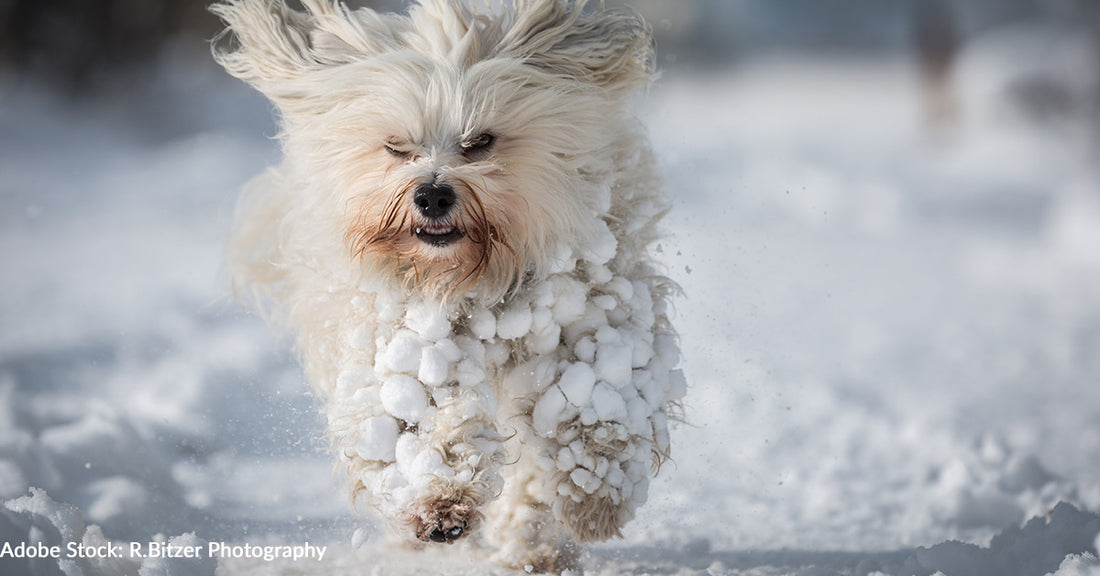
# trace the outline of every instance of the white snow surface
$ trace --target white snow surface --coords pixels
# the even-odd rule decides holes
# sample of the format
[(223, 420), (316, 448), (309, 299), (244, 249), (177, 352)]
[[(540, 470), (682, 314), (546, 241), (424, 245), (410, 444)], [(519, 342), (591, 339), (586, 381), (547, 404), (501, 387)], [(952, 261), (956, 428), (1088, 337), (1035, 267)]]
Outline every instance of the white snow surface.
[[(1097, 576), (1100, 568), (1100, 147), (1085, 115), (1030, 121), (987, 83), (1007, 73), (962, 78), (960, 121), (937, 132), (923, 123), (915, 74), (906, 62), (822, 59), (755, 61), (723, 71), (669, 71), (641, 104), (674, 202), (660, 256), (684, 292), (674, 311), (686, 377), (685, 422), (672, 424), (672, 452), (622, 539), (588, 548), (573, 576), (825, 574)], [(67, 99), (41, 87), (0, 83), (0, 538), (7, 543), (203, 542), (329, 546), (323, 560), (203, 559), (0, 559), (0, 574), (294, 574), (523, 574), (495, 566), (466, 545), (398, 551), (347, 502), (324, 448), (322, 419), (286, 343), (235, 302), (221, 261), (236, 188), (278, 158), (262, 99), (208, 66), (171, 61), (137, 89), (92, 101)], [(548, 422), (566, 403), (590, 405), (599, 416), (631, 421), (635, 408), (612, 389), (633, 360), (628, 349), (587, 342), (597, 372), (568, 371), (541, 409)], [(418, 366), (423, 383), (435, 382), (455, 351), (417, 346), (391, 348), (383, 359), (396, 371)], [(412, 419), (425, 409), (422, 393), (396, 380), (382, 388), (380, 401)], [(479, 334), (527, 332), (535, 319), (521, 315), (472, 322)], [(363, 436), (397, 439), (393, 420), (383, 415), (362, 423)], [(411, 322), (429, 336), (439, 331), (434, 318)], [(552, 311), (566, 317), (585, 304), (566, 301)], [(556, 455), (565, 470), (572, 453)]]

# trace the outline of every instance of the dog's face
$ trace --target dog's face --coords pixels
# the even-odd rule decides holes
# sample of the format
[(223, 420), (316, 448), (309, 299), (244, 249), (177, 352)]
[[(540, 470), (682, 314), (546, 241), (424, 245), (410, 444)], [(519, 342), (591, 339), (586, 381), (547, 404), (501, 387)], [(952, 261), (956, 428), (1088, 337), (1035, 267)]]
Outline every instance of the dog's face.
[(527, 274), (539, 274), (585, 239), (599, 214), (607, 211), (608, 182), (599, 180), (610, 168), (612, 143), (626, 95), (650, 80), (651, 41), (644, 22), (630, 15), (584, 10), (585, 1), (521, 0), (503, 14), (483, 15), (456, 1), (425, 0), (406, 15), (381, 15), (362, 8), (353, 12), (324, 0), (304, 0), (304, 14), (269, 0), (231, 0), (212, 9), (226, 21), (238, 45), (215, 55), (228, 71), (251, 82), (277, 105), (282, 115), (288, 168), (305, 188), (303, 202), (315, 204), (319, 227), (339, 230), (351, 257), (366, 273), (391, 275), (410, 287), (438, 297), (473, 294), (485, 301), (497, 300)]

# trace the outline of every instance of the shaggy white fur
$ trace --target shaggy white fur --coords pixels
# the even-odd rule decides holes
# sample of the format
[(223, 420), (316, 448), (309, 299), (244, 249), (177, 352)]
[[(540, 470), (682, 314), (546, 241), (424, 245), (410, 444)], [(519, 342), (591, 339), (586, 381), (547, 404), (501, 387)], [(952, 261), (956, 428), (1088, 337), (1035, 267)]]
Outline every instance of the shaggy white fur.
[(646, 498), (649, 479), (669, 452), (667, 419), (686, 389), (667, 301), (676, 288), (657, 268), (650, 253), (658, 236), (656, 224), (667, 208), (645, 134), (627, 110), (627, 98), (653, 77), (650, 29), (637, 16), (555, 0), (520, 0), (498, 14), (482, 13), (456, 1), (424, 0), (405, 15), (382, 14), (319, 0), (302, 0), (306, 12), (293, 11), (280, 0), (228, 0), (211, 8), (229, 25), (214, 54), (227, 71), (249, 82), (276, 103), (282, 119), (285, 162), (252, 181), (243, 193), (229, 255), (237, 288), (252, 290), (276, 321), (294, 330), (308, 378), (325, 403), (332, 446), (348, 472), (352, 491), (420, 541), (450, 542), (477, 532), (505, 563), (547, 569), (568, 564), (572, 543), (614, 538)]

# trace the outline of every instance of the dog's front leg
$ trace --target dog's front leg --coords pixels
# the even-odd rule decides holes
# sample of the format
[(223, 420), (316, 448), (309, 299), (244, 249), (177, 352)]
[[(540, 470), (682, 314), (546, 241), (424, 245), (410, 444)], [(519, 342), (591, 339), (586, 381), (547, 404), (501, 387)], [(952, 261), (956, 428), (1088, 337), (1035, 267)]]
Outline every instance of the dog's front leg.
[(475, 531), (483, 518), (483, 507), (500, 493), (502, 485), (499, 469), (503, 455), (503, 443), (494, 425), (497, 398), (481, 378), (474, 383), (459, 380), (431, 389), (433, 411), (421, 421), (417, 431), (405, 443), (399, 442), (397, 460), (415, 493), (414, 500), (401, 511), (401, 518), (419, 540), (450, 543)]
[(476, 339), (454, 334), (445, 311), (426, 305), (410, 308), (392, 330), (377, 332), (373, 364), (356, 363), (349, 353), (349, 367), (342, 371), (328, 409), (330, 425), (340, 455), (349, 473), (354, 495), (368, 495), (370, 502), (407, 534), (421, 541), (450, 543), (475, 531), (481, 522), (483, 505), (500, 493), (502, 481), (498, 471), (503, 455), (503, 443), (494, 425), (497, 400), (493, 389), (485, 381), (485, 346)]
[[(562, 321), (561, 345), (568, 354), (558, 364), (553, 382), (538, 392), (530, 413), (530, 424), (535, 434), (549, 445), (547, 454), (538, 461), (548, 478), (553, 515), (565, 525), (577, 542), (599, 541), (621, 535), (621, 527), (632, 518), (636, 508), (646, 500), (649, 480), (669, 452), (668, 417), (684, 394), (684, 383), (675, 336), (668, 324), (663, 280), (655, 275), (641, 274), (635, 279), (608, 274), (608, 282), (588, 284), (583, 306), (574, 306), (575, 315), (557, 314)], [(580, 284), (579, 280), (558, 279), (557, 284)]]
[[(533, 399), (528, 394), (522, 397), (506, 396), (501, 399), (501, 420), (507, 440), (505, 445), (509, 455), (508, 462), (501, 468), (505, 479), (504, 492), (492, 504), (488, 513), (489, 526), (485, 531), (485, 537), (494, 550), (494, 558), (501, 563), (520, 569), (541, 573), (558, 573), (565, 569), (577, 568), (577, 550), (566, 527), (556, 519), (552, 507), (557, 498), (556, 487), (560, 479), (542, 463), (548, 454), (554, 454), (554, 442), (541, 437), (532, 430), (530, 416)], [(533, 366), (541, 364), (537, 361), (517, 368), (508, 382), (512, 391), (520, 392), (531, 389), (529, 383), (516, 383), (545, 371)]]

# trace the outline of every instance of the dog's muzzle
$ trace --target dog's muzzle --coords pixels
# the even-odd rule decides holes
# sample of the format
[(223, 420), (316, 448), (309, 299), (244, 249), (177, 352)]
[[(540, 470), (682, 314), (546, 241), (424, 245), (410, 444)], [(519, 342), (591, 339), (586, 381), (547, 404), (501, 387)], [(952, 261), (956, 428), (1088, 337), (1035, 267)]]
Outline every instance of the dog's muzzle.
[(432, 183), (421, 185), (417, 187), (413, 197), (413, 202), (421, 216), (428, 222), (415, 227), (414, 232), (418, 239), (433, 246), (442, 247), (454, 243), (462, 237), (462, 232), (451, 222), (448, 216), (453, 210), (457, 202), (457, 197), (453, 188), (445, 184)]

